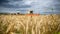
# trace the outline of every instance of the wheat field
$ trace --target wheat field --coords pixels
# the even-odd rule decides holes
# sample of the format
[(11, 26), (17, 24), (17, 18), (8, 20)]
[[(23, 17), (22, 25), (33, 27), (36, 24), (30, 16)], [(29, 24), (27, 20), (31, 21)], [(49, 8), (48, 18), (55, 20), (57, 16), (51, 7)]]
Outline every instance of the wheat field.
[(21, 15), (0, 15), (0, 34), (54, 34), (56, 32), (60, 32), (60, 15), (52, 14), (54, 15), (43, 15), (35, 16)]

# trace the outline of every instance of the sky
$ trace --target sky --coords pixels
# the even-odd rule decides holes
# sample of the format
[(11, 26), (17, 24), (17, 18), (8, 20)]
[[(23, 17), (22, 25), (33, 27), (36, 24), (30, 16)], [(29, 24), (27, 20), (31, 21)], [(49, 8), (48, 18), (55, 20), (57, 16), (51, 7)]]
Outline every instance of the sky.
[(0, 13), (15, 13), (19, 12), (20, 13), (24, 13), (24, 14), (31, 10), (35, 11), (33, 12), (36, 13), (41, 14), (48, 13), (46, 14), (53, 13), (59, 13), (60, 11), (60, 0), (0, 0)]

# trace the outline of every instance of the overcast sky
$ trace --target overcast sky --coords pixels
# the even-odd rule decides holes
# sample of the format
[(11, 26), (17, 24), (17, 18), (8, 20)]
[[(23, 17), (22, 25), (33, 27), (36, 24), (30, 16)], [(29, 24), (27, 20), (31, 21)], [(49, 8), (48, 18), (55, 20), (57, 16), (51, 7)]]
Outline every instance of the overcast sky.
[(9, 13), (13, 13), (17, 12), (26, 13), (30, 10), (33, 10), (35, 14), (36, 13), (40, 13), (47, 12), (51, 12), (52, 14), (52, 9), (53, 7), (53, 12), (58, 13), (60, 12), (60, 0), (0, 0), (0, 13), (6, 13), (4, 12)]

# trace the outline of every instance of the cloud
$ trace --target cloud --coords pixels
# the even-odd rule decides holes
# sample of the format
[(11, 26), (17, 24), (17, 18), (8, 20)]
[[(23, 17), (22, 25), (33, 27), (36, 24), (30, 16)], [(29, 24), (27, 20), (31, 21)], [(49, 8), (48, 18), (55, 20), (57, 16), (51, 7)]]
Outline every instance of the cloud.
[(34, 2), (36, 3), (32, 5), (35, 5), (33, 6), (35, 13), (38, 12), (38, 13), (41, 12), (39, 13), (44, 12), (51, 12), (52, 14), (52, 10), (51, 10), (53, 7), (55, 13), (56, 12), (60, 12), (60, 1), (58, 0), (39, 0), (38, 2)]
[[(34, 13), (41, 13), (41, 12), (45, 12), (46, 11), (47, 12), (47, 11), (51, 11), (51, 9), (50, 8), (54, 8), (55, 13), (56, 11), (60, 11), (60, 0), (0, 0), (0, 6), (1, 8), (0, 8), (0, 12), (5, 12), (6, 11), (6, 12), (16, 12), (18, 10), (22, 12), (25, 13), (27, 10), (33, 10), (34, 11)], [(1, 10), (2, 9), (2, 10)], [(21, 10), (22, 9), (22, 10)]]
[(53, 2), (54, 6), (54, 11), (56, 12), (60, 12), (60, 0), (54, 0), (54, 4)]
[(8, 0), (0, 0), (0, 4), (8, 2)]
[[(26, 4), (26, 2), (24, 2), (23, 0), (0, 0), (1, 5), (0, 6), (1, 8), (0, 8), (0, 12), (15, 12), (17, 9), (21, 8), (21, 9), (24, 8), (23, 10), (20, 10), (21, 12), (23, 11), (23, 12), (27, 10), (24, 10), (24, 9), (29, 8), (31, 7), (31, 5)], [(3, 9), (1, 10), (1, 9)], [(3, 8), (2, 7), (3, 7)]]
[(2, 6), (1, 4), (2, 7), (11, 8), (27, 8), (32, 6), (25, 4), (24, 4), (23, 0), (11, 0), (7, 3), (8, 0), (4, 0), (6, 1), (1, 1)]
[(7, 0), (0, 0), (0, 6), (5, 5), (3, 4), (10, 2)]

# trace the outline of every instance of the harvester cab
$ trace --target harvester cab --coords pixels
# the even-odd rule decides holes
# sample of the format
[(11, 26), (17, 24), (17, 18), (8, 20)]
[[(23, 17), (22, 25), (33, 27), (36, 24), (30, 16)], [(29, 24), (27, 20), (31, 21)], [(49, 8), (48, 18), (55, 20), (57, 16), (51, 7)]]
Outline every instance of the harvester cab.
[(28, 11), (28, 14), (33, 14), (33, 11)]

